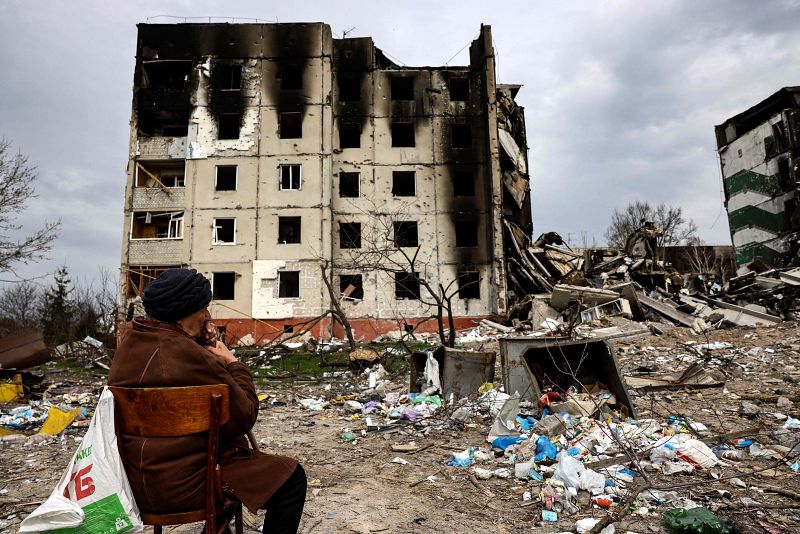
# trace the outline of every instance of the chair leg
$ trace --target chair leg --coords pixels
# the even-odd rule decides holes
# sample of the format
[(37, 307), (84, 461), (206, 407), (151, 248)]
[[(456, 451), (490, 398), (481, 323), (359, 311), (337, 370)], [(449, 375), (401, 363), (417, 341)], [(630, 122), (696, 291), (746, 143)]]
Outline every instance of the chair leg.
[(243, 534), (243, 519), (242, 504), (238, 503), (235, 510), (235, 534)]
[(162, 534), (162, 525), (154, 525), (153, 528), (154, 530), (154, 534)]

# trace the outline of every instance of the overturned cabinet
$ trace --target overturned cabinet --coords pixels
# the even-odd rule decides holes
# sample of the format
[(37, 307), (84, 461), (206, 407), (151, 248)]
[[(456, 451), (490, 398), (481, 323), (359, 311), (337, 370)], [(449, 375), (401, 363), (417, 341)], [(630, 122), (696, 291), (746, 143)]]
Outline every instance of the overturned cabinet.
[[(463, 398), (477, 394), (478, 388), (483, 384), (494, 380), (496, 356), (496, 352), (478, 352), (466, 351), (443, 347), (439, 347), (431, 353), (438, 364), (440, 382), (442, 386), (442, 394), (444, 398), (448, 399), (452, 393), (455, 399)], [(411, 356), (410, 392), (417, 393), (421, 391), (425, 382), (425, 370), (429, 352), (416, 352)]]
[(628, 416), (635, 417), (634, 409), (616, 362), (613, 345), (607, 340), (590, 339), (578, 340), (551, 338), (532, 338), (505, 337), (499, 339), (503, 382), (506, 393), (519, 392), (521, 399), (535, 401), (546, 391), (551, 389), (562, 393), (572, 386), (577, 386), (584, 391), (591, 390), (601, 384), (615, 397), (618, 404)]

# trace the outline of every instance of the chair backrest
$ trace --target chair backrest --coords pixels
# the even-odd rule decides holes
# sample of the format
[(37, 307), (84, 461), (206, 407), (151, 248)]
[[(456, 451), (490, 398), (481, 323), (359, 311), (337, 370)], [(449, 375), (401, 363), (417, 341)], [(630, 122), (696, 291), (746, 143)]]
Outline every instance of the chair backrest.
[[(226, 424), (229, 419), (229, 393), (227, 384), (216, 384), (200, 386), (143, 388), (108, 387), (115, 399), (117, 432), (142, 437), (178, 437), (207, 431), (214, 426)], [(213, 421), (213, 398), (220, 395), (219, 419), (216, 425)]]

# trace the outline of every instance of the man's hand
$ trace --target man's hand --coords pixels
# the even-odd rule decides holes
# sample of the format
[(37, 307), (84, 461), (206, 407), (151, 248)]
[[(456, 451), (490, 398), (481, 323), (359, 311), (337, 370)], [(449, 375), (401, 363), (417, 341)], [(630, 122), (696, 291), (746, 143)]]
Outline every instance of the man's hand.
[(212, 353), (219, 361), (225, 365), (238, 361), (231, 351), (220, 341), (217, 341), (215, 346), (210, 346), (206, 347), (208, 351)]

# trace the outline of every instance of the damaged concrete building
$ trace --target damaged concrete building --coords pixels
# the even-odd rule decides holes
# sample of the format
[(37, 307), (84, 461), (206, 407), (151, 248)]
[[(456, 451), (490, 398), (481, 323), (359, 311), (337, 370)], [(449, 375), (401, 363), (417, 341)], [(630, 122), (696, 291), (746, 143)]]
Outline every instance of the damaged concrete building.
[[(457, 288), (452, 305), (457, 327), (471, 326), (476, 319), (503, 316), (516, 291), (509, 279), (508, 227), (529, 237), (532, 230), (524, 111), (513, 100), (520, 86), (495, 83), (495, 59), (490, 26), (481, 26), (479, 37), (471, 43), (469, 67), (409, 67), (396, 65), (368, 38), (332, 39), (330, 26), (320, 23), (264, 24), (139, 24), (122, 251), (122, 301), (126, 306), (165, 268), (194, 266), (213, 282), (213, 317), (233, 338), (251, 335), (258, 341), (292, 329), (330, 309), (331, 303), (321, 273), (321, 265), (332, 265), (331, 282), (358, 337), (366, 338), (418, 322), (432, 314), (419, 285), (401, 274), (363, 268), (347, 260), (375, 235), (374, 226), (390, 217), (395, 236), (384, 236), (392, 246), (414, 251), (427, 281)], [(329, 322), (321, 322), (316, 335), (338, 335)], [(420, 325), (424, 331), (436, 327), (431, 322)]]
[(764, 266), (777, 268), (795, 265), (800, 245), (800, 212), (798, 208), (799, 196), (797, 182), (800, 177), (800, 87), (785, 87), (761, 102), (715, 127), (719, 157), (722, 171), (725, 200), (737, 267), (741, 270), (758, 259)]

